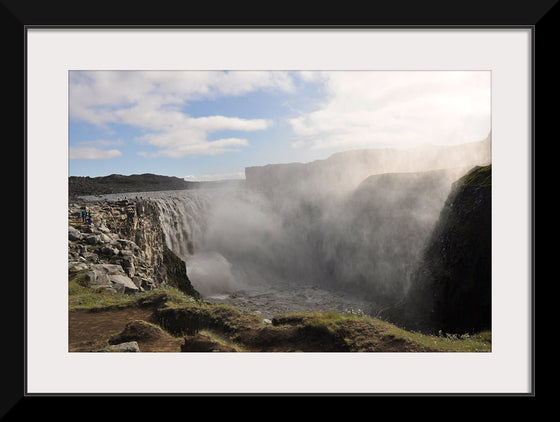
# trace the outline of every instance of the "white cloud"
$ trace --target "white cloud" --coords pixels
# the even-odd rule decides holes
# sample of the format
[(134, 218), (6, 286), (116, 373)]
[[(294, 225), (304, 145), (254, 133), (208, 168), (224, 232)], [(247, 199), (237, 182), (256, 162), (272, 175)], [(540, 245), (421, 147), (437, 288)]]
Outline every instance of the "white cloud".
[(158, 151), (146, 156), (154, 156), (181, 157), (187, 155), (214, 155), (225, 152), (237, 150), (250, 144), (246, 139), (233, 137), (210, 140), (209, 136), (214, 132), (227, 130), (242, 131), (250, 131), (263, 130), (270, 126), (271, 122), (261, 119), (248, 119), (232, 118), (221, 116), (214, 116), (198, 118), (191, 118), (183, 117), (165, 127), (160, 127), (159, 132), (151, 132), (139, 138), (139, 141), (147, 143), (158, 148)]
[(104, 150), (94, 147), (86, 147), (69, 147), (69, 159), (80, 159), (97, 160), (114, 158), (122, 155), (121, 151), (114, 149), (108, 150)]
[[(235, 151), (242, 147), (249, 145), (248, 140), (237, 138), (225, 138), (212, 141), (181, 142), (175, 141), (170, 145), (166, 146), (158, 145), (162, 148), (154, 153), (150, 153), (142, 151), (137, 154), (147, 157), (156, 157), (161, 156), (174, 158), (178, 158), (187, 155), (216, 155), (226, 152)], [(167, 139), (175, 139), (182, 136), (174, 133), (172, 136), (166, 136)]]
[[(122, 117), (118, 114), (126, 113), (129, 108), (148, 114), (153, 113), (166, 115), (174, 113), (162, 108), (165, 105), (182, 105), (189, 101), (235, 95), (241, 95), (258, 90), (294, 91), (294, 85), (288, 72), (242, 71), (222, 72), (214, 71), (71, 71), (70, 76), (69, 105), (71, 118), (99, 125), (120, 121)], [(171, 116), (172, 120), (178, 116)]]
[(246, 139), (230, 138), (210, 140), (209, 136), (212, 132), (229, 130), (238, 131), (248, 131), (263, 130), (269, 127), (272, 122), (260, 119), (243, 119), (235, 117), (213, 116), (193, 118), (182, 112), (179, 108), (191, 101), (229, 95), (240, 95), (259, 90), (277, 90), (285, 92), (294, 90), (292, 79), (288, 72), (258, 72), (238, 71), (234, 72), (162, 71), (94, 71), (90, 72), (70, 72), (70, 119), (83, 121), (100, 126), (106, 126), (112, 123), (124, 124), (144, 129), (147, 133), (137, 139), (159, 148), (156, 153), (138, 152), (144, 156), (158, 156), (179, 157), (190, 154), (207, 154), (212, 155), (237, 149), (249, 145)]
[(289, 120), (297, 139), (291, 146), (295, 148), (330, 149), (364, 148), (378, 145), (389, 146), (402, 146), (421, 143), (451, 143), (477, 140), (486, 137), (490, 129), (490, 72), (425, 72), (407, 71), (397, 72), (376, 71), (336, 72), (324, 72), (319, 75), (326, 80), (328, 99), (322, 108)]
[(124, 143), (121, 139), (113, 140), (109, 140), (100, 139), (96, 140), (80, 141), (75, 144), (85, 147), (99, 147), (116, 146), (120, 146), (124, 144)]

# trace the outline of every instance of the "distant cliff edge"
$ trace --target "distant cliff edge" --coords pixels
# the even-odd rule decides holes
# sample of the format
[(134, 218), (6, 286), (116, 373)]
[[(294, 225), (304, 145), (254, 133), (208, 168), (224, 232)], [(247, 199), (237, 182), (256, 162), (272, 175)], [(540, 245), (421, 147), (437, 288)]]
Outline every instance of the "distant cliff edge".
[(490, 133), (484, 140), (449, 146), (426, 145), (410, 148), (381, 148), (347, 151), (334, 154), (326, 159), (303, 163), (272, 164), (264, 166), (246, 167), (245, 172), (247, 187), (265, 193), (300, 193), (334, 191), (355, 189), (363, 180), (372, 175), (386, 173), (419, 172), (440, 169), (462, 168), (464, 172), (476, 165), (491, 164), (491, 145), (492, 137)]
[(209, 181), (202, 182), (186, 181), (182, 178), (145, 173), (141, 174), (126, 175), (114, 174), (99, 177), (79, 176), (70, 176), (68, 181), (69, 195), (70, 198), (74, 197), (92, 195), (99, 195), (117, 193), (142, 192), (155, 191), (194, 189), (206, 187), (216, 187), (239, 183), (243, 182), (239, 180)]

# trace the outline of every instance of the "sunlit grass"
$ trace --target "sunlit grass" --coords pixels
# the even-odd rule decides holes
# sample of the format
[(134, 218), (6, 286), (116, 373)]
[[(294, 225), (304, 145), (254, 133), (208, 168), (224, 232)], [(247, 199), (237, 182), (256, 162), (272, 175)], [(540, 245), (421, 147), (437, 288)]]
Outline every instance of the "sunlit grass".
[(429, 335), (411, 331), (407, 331), (387, 322), (361, 314), (350, 312), (341, 313), (335, 312), (322, 313), (318, 312), (306, 313), (301, 312), (283, 315), (281, 320), (289, 324), (302, 324), (310, 329), (319, 330), (333, 334), (342, 333), (346, 336), (351, 337), (358, 334), (352, 332), (352, 322), (360, 322), (360, 329), (367, 328), (384, 336), (391, 336), (396, 340), (400, 339), (420, 344), (438, 352), (491, 352), (491, 331), (486, 331), (472, 335), (466, 334), (447, 334)]
[(192, 303), (196, 303), (196, 300), (175, 288), (167, 286), (154, 290), (129, 294), (125, 294), (112, 292), (101, 289), (94, 289), (87, 287), (83, 273), (78, 273), (69, 281), (68, 288), (69, 311), (74, 311), (82, 309), (98, 310), (123, 308), (136, 305), (140, 303), (147, 303), (163, 296), (166, 303), (173, 304), (180, 306)]

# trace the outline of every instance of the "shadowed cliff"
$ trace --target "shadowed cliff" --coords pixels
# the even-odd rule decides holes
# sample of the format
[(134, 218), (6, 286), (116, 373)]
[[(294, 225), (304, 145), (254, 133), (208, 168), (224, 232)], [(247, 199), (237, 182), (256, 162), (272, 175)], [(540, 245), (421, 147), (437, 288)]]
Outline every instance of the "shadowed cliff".
[(420, 265), (412, 275), (410, 288), (404, 300), (397, 305), (381, 313), (384, 318), (404, 326), (408, 329), (436, 332), (440, 330), (444, 332), (457, 333), (474, 332), (491, 329), (491, 166), (474, 168), (455, 183), (442, 211), (425, 250)]

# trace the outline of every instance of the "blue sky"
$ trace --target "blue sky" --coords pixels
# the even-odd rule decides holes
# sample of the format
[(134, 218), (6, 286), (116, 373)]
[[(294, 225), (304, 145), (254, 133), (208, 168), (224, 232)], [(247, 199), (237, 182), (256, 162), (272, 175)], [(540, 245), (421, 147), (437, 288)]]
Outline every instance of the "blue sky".
[(306, 162), (326, 158), (336, 152), (354, 149), (385, 147), (404, 147), (419, 144), (452, 144), (482, 140), (490, 132), (490, 72), (429, 72), (343, 71), (321, 72), (245, 71), (71, 71), (69, 77), (69, 176), (93, 176), (152, 173), (194, 180), (214, 180), (243, 177), (245, 167), (288, 162)]

